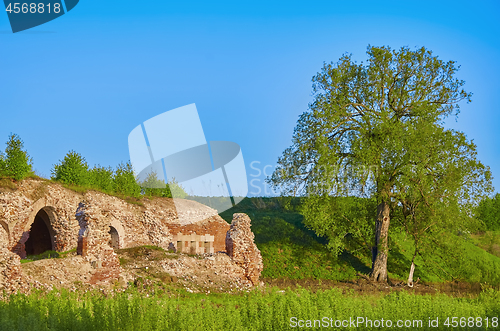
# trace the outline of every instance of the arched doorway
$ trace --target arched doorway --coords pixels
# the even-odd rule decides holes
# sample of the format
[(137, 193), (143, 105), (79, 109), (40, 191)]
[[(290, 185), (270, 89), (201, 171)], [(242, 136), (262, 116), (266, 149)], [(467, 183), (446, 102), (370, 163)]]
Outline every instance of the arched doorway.
[(119, 249), (119, 234), (115, 227), (111, 226), (109, 226), (110, 230), (109, 233), (111, 238), (110, 239), (110, 246), (114, 249)]
[(53, 230), (51, 224), (49, 215), (44, 208), (37, 213), (29, 231), (29, 238), (25, 243), (25, 247), (26, 255), (37, 255), (49, 250), (54, 250), (54, 241)]

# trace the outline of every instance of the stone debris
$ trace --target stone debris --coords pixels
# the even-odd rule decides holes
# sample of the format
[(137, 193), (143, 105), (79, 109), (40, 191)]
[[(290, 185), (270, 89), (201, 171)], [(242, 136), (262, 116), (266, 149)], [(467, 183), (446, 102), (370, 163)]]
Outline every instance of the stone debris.
[(251, 224), (251, 220), (249, 216), (243, 213), (235, 213), (229, 230), (226, 235), (226, 249), (227, 253), (235, 263), (243, 268), (245, 272), (245, 277), (251, 281), (253, 285), (257, 285), (261, 273), (263, 269), (262, 257), (260, 251), (254, 243), (254, 235), (250, 228)]

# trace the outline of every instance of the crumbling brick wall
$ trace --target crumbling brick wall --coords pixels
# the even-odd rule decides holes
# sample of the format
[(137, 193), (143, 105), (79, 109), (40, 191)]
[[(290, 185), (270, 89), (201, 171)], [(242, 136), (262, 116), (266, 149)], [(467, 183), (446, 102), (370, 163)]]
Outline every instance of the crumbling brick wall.
[(226, 247), (227, 253), (235, 263), (241, 266), (245, 271), (245, 276), (256, 286), (263, 268), (262, 257), (260, 251), (254, 243), (254, 235), (250, 228), (251, 224), (251, 220), (249, 216), (243, 213), (235, 213), (229, 230), (226, 236)]

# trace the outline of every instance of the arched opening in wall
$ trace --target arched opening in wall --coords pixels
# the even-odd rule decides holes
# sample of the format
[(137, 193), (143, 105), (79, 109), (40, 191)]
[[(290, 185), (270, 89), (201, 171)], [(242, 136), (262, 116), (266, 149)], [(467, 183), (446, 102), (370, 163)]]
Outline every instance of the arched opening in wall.
[(34, 221), (31, 226), (29, 232), (29, 238), (25, 243), (25, 247), (26, 255), (37, 255), (49, 250), (54, 250), (54, 239), (53, 230), (50, 222), (50, 218), (47, 212), (42, 208), (36, 215)]
[(109, 233), (111, 238), (110, 239), (110, 246), (114, 249), (119, 249), (119, 234), (115, 227), (111, 226), (110, 225), (110, 229)]

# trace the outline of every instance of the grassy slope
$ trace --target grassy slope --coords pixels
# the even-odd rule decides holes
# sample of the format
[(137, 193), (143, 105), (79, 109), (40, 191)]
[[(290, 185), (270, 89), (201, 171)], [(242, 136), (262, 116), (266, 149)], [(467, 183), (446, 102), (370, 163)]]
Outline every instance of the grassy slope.
[[(357, 273), (369, 273), (371, 264), (369, 252), (363, 251), (349, 252), (345, 251), (340, 257), (333, 256), (325, 247), (326, 239), (317, 237), (313, 231), (307, 229), (302, 223), (302, 215), (293, 206), (285, 208), (278, 198), (247, 198), (235, 207), (221, 214), (226, 221), (231, 222), (233, 212), (245, 212), (252, 218), (252, 229), (255, 234), (255, 241), (262, 253), (264, 264), (263, 277), (299, 279), (310, 278), (318, 279), (349, 280), (354, 279)], [(491, 254), (495, 253), (500, 244), (500, 233), (487, 233), (482, 235), (474, 235), (470, 237), (458, 238), (454, 257), (437, 249), (434, 255), (425, 257), (425, 261), (419, 256), (416, 260), (416, 269), (414, 278), (434, 282), (456, 280), (500, 284), (500, 256)], [(412, 241), (395, 228), (391, 233), (390, 249), (388, 267), (391, 279), (406, 280), (414, 249)]]

